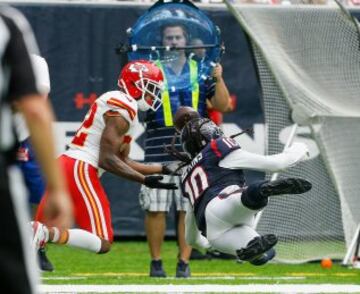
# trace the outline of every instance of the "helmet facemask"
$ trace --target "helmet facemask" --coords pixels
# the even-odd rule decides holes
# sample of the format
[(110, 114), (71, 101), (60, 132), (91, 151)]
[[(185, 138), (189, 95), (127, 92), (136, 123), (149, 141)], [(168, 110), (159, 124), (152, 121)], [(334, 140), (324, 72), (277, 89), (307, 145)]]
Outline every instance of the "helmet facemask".
[[(150, 109), (154, 111), (158, 110), (159, 108), (162, 104), (161, 92), (163, 88), (163, 83), (161, 82), (156, 82), (150, 79), (146, 78), (143, 77), (142, 72), (141, 70), (139, 74), (140, 78), (139, 80), (135, 82), (135, 86), (141, 91), (141, 98), (138, 98), (137, 100), (139, 108), (142, 111), (146, 111)], [(150, 104), (146, 96), (149, 95), (152, 97)]]
[(181, 136), (182, 146), (184, 151), (192, 158), (194, 158), (210, 141), (218, 138), (224, 135), (220, 128), (213, 123), (213, 122), (208, 119), (200, 118), (195, 118), (186, 124), (182, 131)]

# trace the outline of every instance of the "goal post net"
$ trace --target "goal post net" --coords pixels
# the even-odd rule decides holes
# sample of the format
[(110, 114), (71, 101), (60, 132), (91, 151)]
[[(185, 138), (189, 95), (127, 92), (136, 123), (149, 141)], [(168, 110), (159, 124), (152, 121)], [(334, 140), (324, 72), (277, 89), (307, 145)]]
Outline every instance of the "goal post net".
[(313, 184), (313, 190), (303, 195), (288, 195), (272, 198), (262, 214), (257, 228), (260, 233), (276, 233), (279, 237), (277, 248), (277, 261), (299, 263), (329, 257), (342, 260), (360, 220), (360, 65), (360, 39), (359, 28), (353, 18), (335, 2), (329, 6), (302, 5), (282, 6), (235, 5), (225, 0), (229, 9), (249, 36), (251, 41), (261, 83), (266, 127), (266, 143), (267, 155), (281, 152), (295, 122), (299, 124), (294, 140), (307, 142), (311, 155), (310, 159), (287, 171), (280, 173), (278, 177), (299, 176), (309, 179)]

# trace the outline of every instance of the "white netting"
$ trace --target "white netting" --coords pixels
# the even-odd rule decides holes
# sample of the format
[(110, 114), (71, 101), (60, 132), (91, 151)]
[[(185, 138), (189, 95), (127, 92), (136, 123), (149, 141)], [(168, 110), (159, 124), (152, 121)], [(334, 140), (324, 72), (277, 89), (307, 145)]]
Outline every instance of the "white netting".
[(348, 14), (335, 5), (331, 7), (306, 6), (273, 7), (255, 6), (233, 6), (227, 2), (229, 8), (250, 36), (257, 64), (262, 87), (265, 118), (267, 126), (267, 154), (281, 153), (283, 146), (278, 137), (286, 137), (291, 126), (291, 110), (297, 111), (302, 122), (307, 122), (310, 126), (298, 128), (297, 139), (312, 143), (312, 158), (285, 173), (281, 173), (279, 177), (292, 176), (300, 176), (312, 180), (313, 188), (309, 193), (298, 196), (273, 197), (261, 217), (258, 228), (261, 233), (275, 232), (280, 237), (277, 259), (288, 262), (302, 262), (326, 257), (343, 258), (346, 249), (344, 240), (349, 242), (360, 219), (360, 182), (357, 178), (360, 173), (360, 49), (358, 26)]

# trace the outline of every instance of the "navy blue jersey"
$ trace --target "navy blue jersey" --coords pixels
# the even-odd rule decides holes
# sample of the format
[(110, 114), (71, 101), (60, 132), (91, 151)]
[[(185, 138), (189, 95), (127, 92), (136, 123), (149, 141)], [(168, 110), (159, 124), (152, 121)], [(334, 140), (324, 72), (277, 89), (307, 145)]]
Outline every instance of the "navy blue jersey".
[(241, 170), (223, 168), (219, 166), (219, 162), (227, 155), (240, 147), (236, 141), (230, 138), (223, 137), (212, 141), (204, 147), (204, 149), (196, 156), (188, 167), (187, 167), (182, 176), (181, 186), (184, 197), (189, 198), (194, 209), (197, 225), (200, 231), (206, 236), (205, 215), (205, 209), (208, 203), (214, 198), (225, 188), (230, 185), (236, 185), (243, 186), (245, 183), (245, 179), (243, 171)]

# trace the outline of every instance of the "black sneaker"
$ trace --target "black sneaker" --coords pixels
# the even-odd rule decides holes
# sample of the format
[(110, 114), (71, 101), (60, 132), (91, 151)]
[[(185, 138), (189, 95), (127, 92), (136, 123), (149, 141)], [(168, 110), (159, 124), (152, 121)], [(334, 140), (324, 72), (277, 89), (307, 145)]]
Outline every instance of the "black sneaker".
[(251, 264), (256, 266), (260, 266), (266, 264), (266, 263), (274, 258), (276, 254), (275, 250), (272, 248), (271, 248), (261, 256), (250, 261)]
[(179, 278), (187, 278), (191, 276), (189, 264), (184, 262), (185, 261), (179, 260), (177, 264), (176, 273), (176, 277)]
[(155, 277), (162, 278), (166, 277), (166, 274), (164, 270), (163, 271), (162, 262), (161, 260), (152, 260), (150, 266), (150, 277)]
[(274, 246), (278, 242), (277, 237), (273, 234), (268, 234), (262, 236), (256, 237), (248, 243), (246, 247), (238, 250), (236, 252), (239, 259), (244, 261), (248, 261), (250, 262), (255, 260), (259, 258), (266, 252)]
[(281, 179), (273, 181), (266, 182), (260, 186), (260, 193), (264, 198), (267, 197), (276, 195), (289, 194), (300, 194), (304, 193), (308, 191), (312, 188), (312, 184), (308, 181), (304, 179), (300, 178), (284, 178), (286, 179)]
[(48, 258), (47, 259), (45, 248), (41, 248), (39, 249), (38, 250), (38, 256), (39, 266), (42, 271), (46, 271), (51, 272), (55, 269), (54, 268), (52, 264)]

